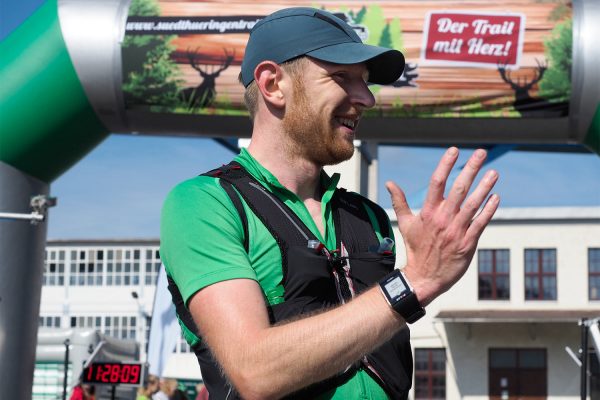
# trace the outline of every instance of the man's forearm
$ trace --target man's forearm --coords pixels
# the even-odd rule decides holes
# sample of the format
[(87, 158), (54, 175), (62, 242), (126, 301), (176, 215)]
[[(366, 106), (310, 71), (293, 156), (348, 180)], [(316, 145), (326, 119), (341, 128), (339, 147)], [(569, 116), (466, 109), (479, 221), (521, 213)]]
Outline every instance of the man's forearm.
[(231, 381), (244, 398), (278, 398), (314, 383), (321, 381), (338, 373), (391, 338), (404, 325), (404, 321), (388, 305), (378, 288), (372, 288), (346, 305), (315, 315), (276, 326), (265, 326), (260, 329), (246, 331), (241, 342), (231, 343), (226, 336), (221, 335), (217, 337), (206, 332), (209, 345)]

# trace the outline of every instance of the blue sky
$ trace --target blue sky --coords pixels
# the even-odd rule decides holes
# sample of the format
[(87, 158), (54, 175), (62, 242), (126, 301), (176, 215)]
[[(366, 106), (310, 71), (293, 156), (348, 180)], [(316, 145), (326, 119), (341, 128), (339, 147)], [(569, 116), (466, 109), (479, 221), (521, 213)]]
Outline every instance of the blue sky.
[[(55, 181), (51, 186), (51, 194), (58, 197), (58, 205), (50, 211), (48, 239), (97, 238), (157, 238), (159, 233), (159, 219), (162, 202), (170, 189), (179, 182), (227, 162), (233, 157), (233, 153), (210, 139), (194, 138), (112, 135), (86, 157)], [(590, 154), (511, 152), (488, 165), (500, 172), (500, 179), (495, 191), (501, 195), (501, 207), (600, 205), (600, 156)], [(394, 180), (404, 189), (409, 197), (419, 193), (426, 185), (443, 149), (382, 146), (380, 150), (379, 203), (386, 208), (390, 206), (389, 198), (383, 186), (384, 180)], [(463, 162), (472, 150), (462, 150), (459, 164)]]
[[(159, 233), (159, 219), (162, 202), (168, 192), (176, 183), (229, 161), (234, 155), (211, 139), (195, 138), (112, 135), (51, 185), (51, 195), (58, 197), (58, 205), (50, 211), (48, 238), (53, 239), (92, 238), (157, 238)], [(600, 205), (600, 156), (591, 154), (512, 152), (492, 162), (488, 167), (499, 170), (500, 178), (495, 191), (501, 195), (501, 207)], [(443, 149), (387, 146), (380, 148), (379, 204), (389, 208), (390, 202), (383, 185), (386, 180), (394, 180), (404, 189), (409, 197), (416, 198), (426, 185)], [(43, 0), (24, 0), (20, 1), (0, 0), (0, 41), (4, 38), (41, 4)], [(461, 153), (460, 165), (472, 151), (468, 150)]]

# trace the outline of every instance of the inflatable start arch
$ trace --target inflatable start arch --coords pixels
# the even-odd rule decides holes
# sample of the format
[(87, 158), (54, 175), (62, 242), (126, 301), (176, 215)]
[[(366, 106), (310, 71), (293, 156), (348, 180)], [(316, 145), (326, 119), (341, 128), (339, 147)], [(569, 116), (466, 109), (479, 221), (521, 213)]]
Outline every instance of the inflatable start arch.
[[(281, 4), (258, 4), (249, 0), (204, 2), (148, 0), (48, 0), (0, 44), (0, 214), (29, 215), (33, 196), (37, 218), (46, 211), (50, 183), (106, 138), (109, 133), (248, 137), (252, 127), (242, 104), (243, 89), (237, 81), (247, 35), (254, 24)], [(509, 2), (424, 0), (419, 2), (326, 0), (321, 5), (347, 21), (367, 43), (397, 48), (406, 54), (407, 64), (403, 76), (391, 85), (371, 87), (379, 103), (361, 123), (361, 139), (390, 143), (480, 145), (507, 144), (581, 144), (600, 155), (600, 49), (595, 42), (600, 35), (600, 2), (593, 0), (513, 0)], [(17, 219), (0, 217), (0, 389), (0, 397), (30, 399), (46, 229), (46, 221), (33, 225)], [(315, 3), (307, 0), (292, 5), (310, 6)]]

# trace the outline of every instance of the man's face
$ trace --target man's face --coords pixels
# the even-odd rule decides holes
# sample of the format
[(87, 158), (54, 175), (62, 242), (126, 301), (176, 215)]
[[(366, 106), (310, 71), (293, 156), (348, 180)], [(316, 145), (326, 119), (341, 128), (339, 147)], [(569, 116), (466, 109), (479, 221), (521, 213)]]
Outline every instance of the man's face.
[(295, 80), (293, 98), (287, 104), (282, 126), (291, 139), (289, 151), (322, 166), (336, 164), (349, 159), (354, 151), (353, 142), (360, 117), (364, 109), (371, 107), (376, 103), (366, 84), (367, 72), (364, 64), (340, 65), (309, 59), (305, 66), (302, 76)]

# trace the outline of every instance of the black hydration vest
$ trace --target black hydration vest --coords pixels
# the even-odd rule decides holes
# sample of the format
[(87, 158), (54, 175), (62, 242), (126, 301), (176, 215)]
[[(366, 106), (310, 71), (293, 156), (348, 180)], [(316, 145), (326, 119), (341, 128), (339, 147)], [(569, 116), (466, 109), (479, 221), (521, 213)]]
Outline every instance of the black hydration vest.
[[(380, 207), (359, 195), (348, 192), (344, 189), (336, 189), (331, 201), (338, 250), (343, 242), (347, 252), (347, 257), (341, 257), (339, 251), (321, 251), (307, 246), (310, 240), (319, 241), (306, 225), (278, 198), (268, 191), (236, 162), (202, 174), (220, 178), (220, 183), (231, 199), (240, 216), (244, 229), (245, 247), (248, 252), (248, 238), (247, 219), (240, 195), (274, 237), (281, 251), (284, 294), (284, 302), (267, 307), (272, 324), (300, 315), (336, 306), (349, 299), (349, 290), (353, 290), (356, 295), (371, 287), (394, 268), (395, 258), (391, 253), (378, 254), (379, 241), (364, 207), (366, 202), (375, 213), (383, 236), (389, 236), (389, 223), (384, 211)], [(284, 398), (289, 399), (309, 399), (314, 398), (345, 383), (360, 369), (364, 369), (386, 392), (393, 399), (406, 399), (411, 386), (413, 365), (409, 329), (405, 327), (390, 340), (342, 373), (307, 387)], [(223, 375), (217, 363), (204, 341), (200, 341), (193, 349), (199, 361), (204, 382), (212, 399), (240, 399), (239, 395)], [(179, 318), (191, 332), (200, 337), (199, 332), (174, 281), (168, 276), (169, 288)]]

